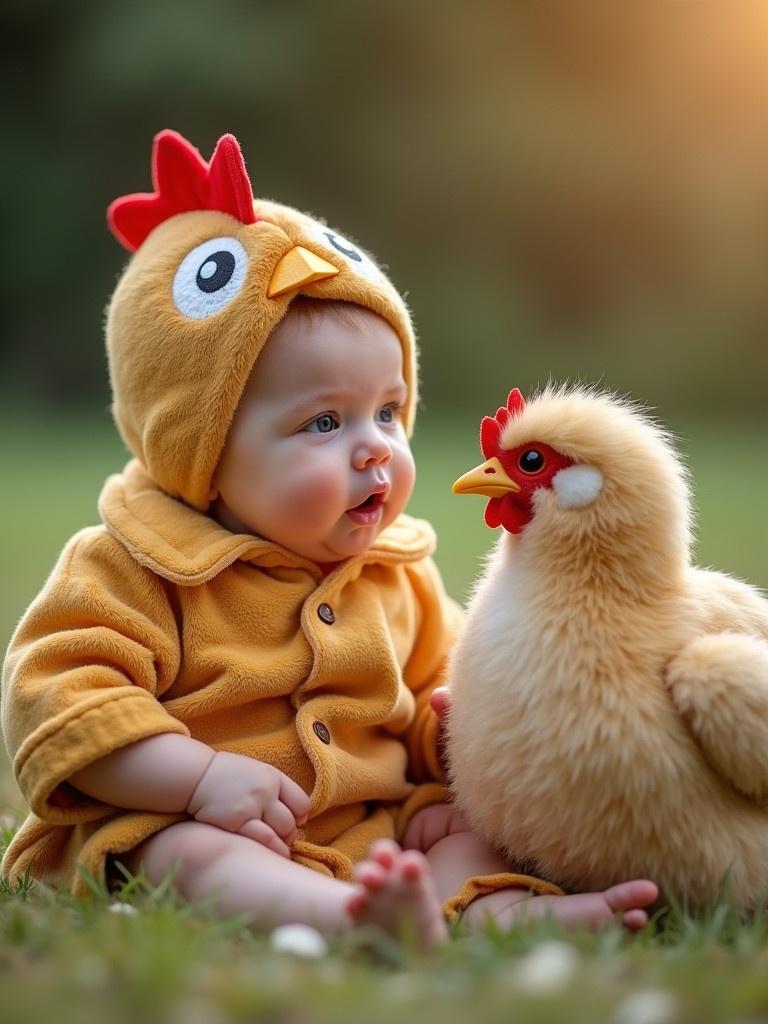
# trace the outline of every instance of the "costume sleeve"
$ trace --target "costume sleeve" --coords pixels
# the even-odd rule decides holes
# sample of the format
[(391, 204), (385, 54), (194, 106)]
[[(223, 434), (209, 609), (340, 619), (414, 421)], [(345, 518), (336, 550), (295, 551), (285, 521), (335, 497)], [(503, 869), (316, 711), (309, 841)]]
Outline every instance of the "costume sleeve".
[(79, 533), (66, 547), (44, 589), (26, 613), (12, 638), (2, 676), (2, 726), (17, 782), (32, 811), (42, 819), (62, 825), (100, 818), (108, 808), (77, 790), (67, 782), (71, 775), (116, 749), (152, 735), (171, 732), (189, 735), (188, 729), (165, 710), (158, 698), (176, 677), (180, 662), (180, 640), (165, 582), (135, 562), (103, 528), (93, 528)]
[(461, 607), (446, 594), (440, 574), (432, 559), (428, 558), (406, 567), (422, 615), (415, 643), (404, 670), (404, 680), (416, 697), (416, 709), (414, 718), (405, 736), (409, 762), (409, 777), (415, 781), (441, 780), (443, 776), (438, 749), (438, 720), (429, 703), (431, 692), (442, 683), (449, 653), (455, 640), (462, 615)]

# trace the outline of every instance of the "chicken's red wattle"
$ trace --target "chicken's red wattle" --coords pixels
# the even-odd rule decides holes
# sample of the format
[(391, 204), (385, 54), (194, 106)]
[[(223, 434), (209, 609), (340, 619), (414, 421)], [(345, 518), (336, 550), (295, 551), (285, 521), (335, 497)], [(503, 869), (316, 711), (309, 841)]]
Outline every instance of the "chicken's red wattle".
[(515, 500), (513, 495), (489, 499), (485, 509), (484, 516), (486, 525), (494, 529), (501, 526), (508, 532), (515, 534), (519, 534), (531, 519), (531, 511), (528, 505)]

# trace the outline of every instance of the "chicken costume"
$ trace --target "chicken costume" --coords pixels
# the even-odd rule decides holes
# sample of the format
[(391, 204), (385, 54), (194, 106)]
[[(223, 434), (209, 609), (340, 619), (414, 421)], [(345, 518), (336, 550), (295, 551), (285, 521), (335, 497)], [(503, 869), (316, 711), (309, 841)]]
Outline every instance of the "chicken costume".
[(487, 495), (486, 524), (505, 528), (473, 595), (451, 665), (452, 710), (448, 748), (456, 800), (473, 826), (493, 844), (569, 890), (603, 889), (629, 877), (647, 877), (658, 883), (663, 894), (697, 909), (727, 895), (741, 909), (768, 903), (768, 602), (756, 589), (720, 573), (694, 568), (690, 562), (690, 514), (687, 476), (667, 435), (641, 410), (613, 396), (581, 388), (549, 388), (527, 403), (516, 389), (505, 406), (482, 422), (481, 445), (487, 461), (455, 482), (454, 491)]
[(457, 627), (459, 608), (447, 598), (432, 560), (434, 537), (428, 523), (403, 515), (363, 555), (341, 563), (327, 575), (308, 560), (257, 536), (231, 533), (206, 514), (212, 478), (243, 388), (261, 348), (296, 294), (355, 303), (383, 316), (400, 338), (408, 396), (404, 420), (410, 434), (416, 401), (416, 350), (408, 313), (397, 291), (365, 253), (308, 215), (253, 197), (238, 145), (230, 135), (222, 137), (209, 165), (180, 135), (166, 131), (157, 136), (153, 157), (154, 194), (127, 196), (111, 205), (109, 219), (114, 234), (134, 253), (116, 289), (108, 312), (107, 335), (115, 420), (135, 459), (107, 481), (98, 503), (103, 524), (75, 535), (12, 638), (4, 672), (2, 703), (4, 733), (18, 783), (32, 811), (8, 849), (1, 870), (14, 881), (25, 875), (83, 892), (82, 868), (100, 880), (109, 856), (118, 857), (159, 830), (188, 816), (128, 811), (98, 803), (67, 782), (74, 773), (117, 748), (157, 734), (177, 733), (273, 764), (311, 793), (312, 816), (291, 854), (296, 860), (345, 880), (375, 837), (398, 835), (413, 809), (444, 798), (436, 755), (436, 719), (428, 704)]

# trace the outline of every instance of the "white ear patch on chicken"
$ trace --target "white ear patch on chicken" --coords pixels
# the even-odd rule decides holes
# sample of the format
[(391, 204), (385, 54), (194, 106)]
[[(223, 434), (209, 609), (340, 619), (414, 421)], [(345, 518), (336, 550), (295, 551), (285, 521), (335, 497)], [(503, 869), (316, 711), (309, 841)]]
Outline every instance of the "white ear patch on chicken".
[(587, 506), (595, 500), (602, 491), (604, 480), (602, 473), (597, 468), (587, 465), (572, 465), (561, 470), (553, 477), (552, 486), (558, 504), (564, 508), (578, 508)]

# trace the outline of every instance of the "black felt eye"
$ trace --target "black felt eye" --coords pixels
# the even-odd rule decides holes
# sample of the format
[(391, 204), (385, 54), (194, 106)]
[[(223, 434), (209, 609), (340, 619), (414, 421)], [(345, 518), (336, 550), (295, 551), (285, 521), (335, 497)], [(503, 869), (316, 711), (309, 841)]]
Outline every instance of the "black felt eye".
[(538, 450), (533, 447), (522, 452), (518, 460), (518, 466), (525, 473), (532, 474), (540, 472), (544, 467), (545, 462), (544, 455)]
[(382, 275), (378, 268), (363, 250), (348, 239), (324, 225), (314, 222), (307, 222), (307, 227), (315, 239), (323, 246), (342, 257), (352, 271), (356, 274), (376, 283), (381, 281)]
[(338, 252), (350, 259), (358, 262), (362, 262), (362, 255), (354, 248), (343, 240), (335, 233), (325, 230), (324, 234), (331, 246)]
[(196, 279), (196, 284), (203, 292), (210, 293), (218, 291), (230, 281), (234, 272), (236, 264), (235, 258), (231, 252), (224, 250), (220, 250), (206, 257), (197, 272)]

